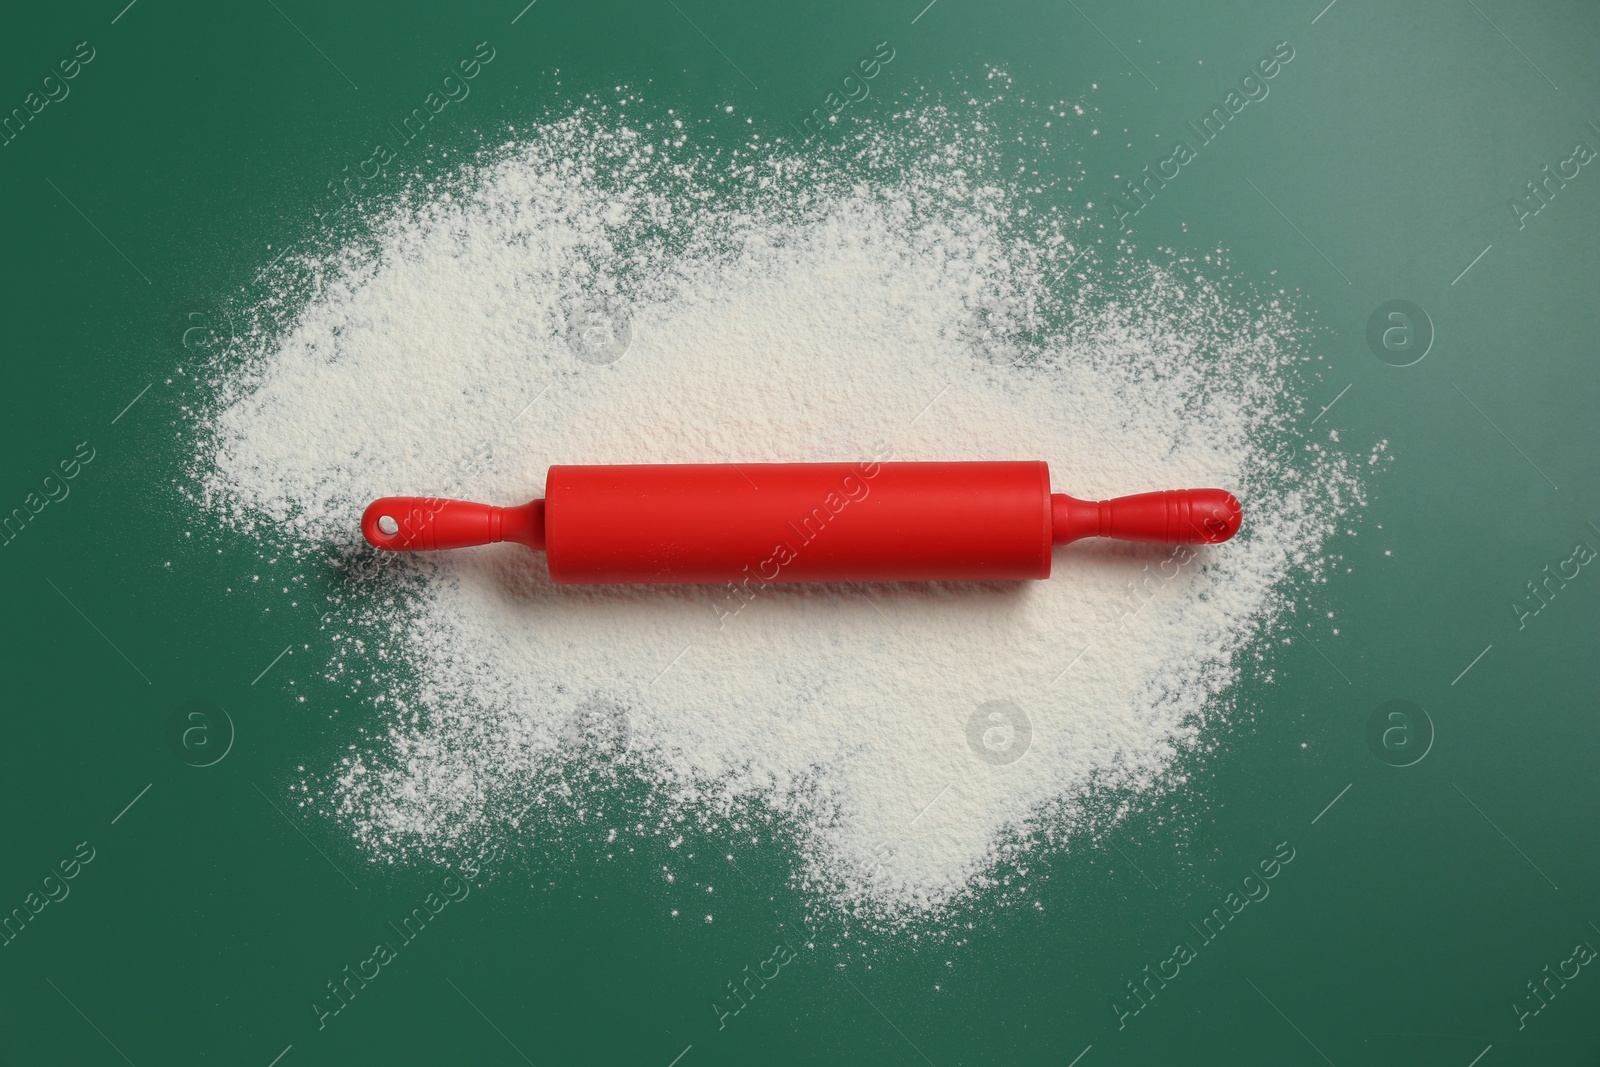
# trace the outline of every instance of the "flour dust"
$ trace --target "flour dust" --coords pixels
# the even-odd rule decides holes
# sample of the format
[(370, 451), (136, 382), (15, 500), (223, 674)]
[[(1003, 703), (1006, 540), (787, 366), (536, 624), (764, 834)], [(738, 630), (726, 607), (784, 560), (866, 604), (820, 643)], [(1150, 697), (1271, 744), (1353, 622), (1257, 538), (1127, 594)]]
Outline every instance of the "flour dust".
[[(596, 836), (665, 839), (705, 830), (793, 846), (792, 881), (815, 901), (882, 923), (923, 920), (983, 894), (1033, 846), (1091, 832), (1101, 814), (1184, 786), (1184, 755), (1217, 742), (1243, 710), (1228, 696), (1268, 632), (1324, 574), (1332, 535), (1362, 503), (1361, 478), (1383, 449), (1357, 459), (1295, 432), (1310, 343), (1282, 293), (1264, 296), (1231, 282), (1221, 256), (1144, 262), (1025, 182), (986, 105), (918, 105), (831, 151), (737, 136), (625, 99), (515, 131), (446, 178), (422, 179), (325, 250), (286, 259), (244, 333), (213, 368), (211, 392), (198, 404), (193, 499), (226, 526), (341, 576), (324, 622), (329, 679), (382, 723), (342, 752), (314, 756), (294, 795), (335, 820), (376, 860), (439, 856), (489, 840), (537, 844), (547, 827), (593, 826)], [(875, 456), (904, 460), (1047, 459), (1056, 490), (1093, 498), (1168, 487), (1223, 486), (1245, 502), (1245, 528), (1230, 544), (1194, 549), (1087, 543), (1057, 550), (1053, 578), (1032, 584), (767, 587), (748, 603), (717, 587), (557, 587), (540, 556), (514, 545), (382, 560), (361, 544), (356, 519), (372, 497), (430, 493), (511, 505), (539, 496), (550, 463), (843, 461)], [(608, 789), (640, 797), (611, 815)]]

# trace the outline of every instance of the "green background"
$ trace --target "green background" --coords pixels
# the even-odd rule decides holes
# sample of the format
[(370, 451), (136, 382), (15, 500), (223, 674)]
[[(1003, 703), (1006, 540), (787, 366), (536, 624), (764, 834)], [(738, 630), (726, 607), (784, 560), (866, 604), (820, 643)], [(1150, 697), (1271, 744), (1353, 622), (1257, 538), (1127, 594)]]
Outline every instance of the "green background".
[[(1520, 1030), (1513, 1004), (1582, 940), (1599, 947), (1600, 578), (1589, 565), (1521, 628), (1511, 604), (1583, 542), (1600, 549), (1596, 355), (1600, 176), (1590, 164), (1519, 230), (1510, 199), (1583, 140), (1600, 147), (1600, 8), (1487, 0), (1081, 4), (955, 0), (742, 6), (719, 0), (600, 5), (503, 3), (318, 5), (292, 0), (213, 4), (115, 0), (10, 11), (0, 46), (0, 112), (16, 106), (85, 39), (96, 57), (0, 154), (5, 263), (0, 508), (19, 506), (82, 441), (96, 457), (0, 554), (5, 616), (0, 907), (10, 912), (85, 840), (95, 859), (0, 952), (0, 1063), (623, 1063), (861, 1063), (1593, 1064), (1600, 1060), (1600, 967), (1589, 965)], [(1097, 840), (1048, 853), (1034, 864), (1041, 909), (972, 907), (947, 937), (805, 931), (783, 848), (704, 842), (668, 886), (649, 847), (611, 857), (580, 833), (501, 859), (321, 1031), (309, 1003), (440, 882), (436, 868), (373, 865), (331, 823), (293, 808), (287, 786), (357, 739), (358, 721), (328, 714), (323, 574), (312, 571), (296, 606), (247, 588), (302, 573), (220, 533), (181, 496), (190, 380), (225, 306), (284, 248), (315, 239), (330, 177), (359, 161), (480, 40), (498, 55), (403, 165), (427, 173), (578, 94), (629, 85), (697, 115), (731, 103), (773, 136), (789, 132), (883, 39), (897, 56), (827, 137), (890, 117), (901, 94), (960, 91), (998, 65), (1030, 100), (1090, 99), (1100, 110), (1059, 155), (1075, 186), (1060, 202), (1101, 212), (1124, 177), (1156, 159), (1280, 40), (1296, 49), (1292, 64), (1134, 220), (1133, 254), (1229, 252), (1238, 277), (1296, 293), (1322, 333), (1301, 431), (1393, 451), (1336, 569), (1301, 612), (1319, 623), (1273, 653), (1277, 683), (1241, 694), (1256, 714), (1234, 720), (1184, 790)], [(1214, 943), (1120, 1030), (1112, 1002), (1284, 840), (1296, 857)], [(1372, 310), (1397, 297), (1426, 308), (1437, 334), (1423, 361), (1400, 369), (1375, 358), (1364, 336)], [(195, 698), (226, 707), (237, 735), (224, 760), (200, 769), (179, 761), (165, 734), (174, 709)], [(1373, 710), (1397, 698), (1426, 708), (1435, 736), (1421, 763), (1390, 767), (1366, 739)], [(787, 939), (798, 958), (720, 1031), (710, 1003)], [(699, 911), (714, 885), (716, 923), (670, 918)]]

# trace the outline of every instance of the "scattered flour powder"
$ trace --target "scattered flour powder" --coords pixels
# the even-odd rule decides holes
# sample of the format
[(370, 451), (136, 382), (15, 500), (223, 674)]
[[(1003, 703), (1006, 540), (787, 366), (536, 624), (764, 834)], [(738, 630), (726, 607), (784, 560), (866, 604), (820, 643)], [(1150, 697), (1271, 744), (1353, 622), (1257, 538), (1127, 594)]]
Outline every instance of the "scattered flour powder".
[[(1358, 463), (1295, 433), (1306, 341), (1281, 299), (1237, 295), (1219, 258), (1149, 264), (1102, 244), (1104, 229), (1040, 207), (986, 132), (983, 109), (919, 108), (831, 153), (689, 130), (670, 112), (631, 121), (610, 108), (590, 108), (515, 135), (446, 179), (422, 180), (323, 253), (294, 258), (215, 371), (199, 420), (198, 499), (230, 526), (342, 576), (325, 622), (330, 676), (382, 722), (294, 785), (303, 805), (329, 813), (379, 860), (431, 855), (565, 820), (588, 803), (578, 780), (631, 783), (648, 797), (615, 833), (675, 836), (711, 825), (791, 842), (794, 884), (854, 915), (891, 922), (928, 915), (994, 887), (996, 872), (1038, 841), (1060, 841), (1184, 781), (1182, 754), (1212, 745), (1238, 709), (1227, 695), (1269, 630), (1321, 574), (1340, 515), (1361, 505)], [(1056, 490), (1093, 497), (1180, 486), (1225, 486), (1245, 502), (1245, 529), (1232, 543), (1193, 551), (1091, 542), (1058, 551), (1050, 581), (1018, 584), (767, 587), (748, 605), (716, 587), (560, 587), (549, 582), (542, 557), (513, 545), (382, 560), (360, 544), (356, 518), (380, 494), (442, 494), (512, 505), (540, 495), (550, 463), (852, 460), (874, 455), (902, 460), (1047, 459)]]

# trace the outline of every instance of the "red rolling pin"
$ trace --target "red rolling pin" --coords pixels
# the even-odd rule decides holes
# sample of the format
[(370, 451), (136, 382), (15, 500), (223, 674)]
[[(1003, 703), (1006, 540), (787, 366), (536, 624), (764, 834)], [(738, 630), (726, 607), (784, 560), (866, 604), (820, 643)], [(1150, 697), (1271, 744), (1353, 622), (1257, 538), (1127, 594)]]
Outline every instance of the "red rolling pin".
[(1221, 489), (1170, 490), (1094, 502), (1051, 493), (1047, 463), (1028, 461), (551, 466), (544, 499), (506, 508), (430, 497), (386, 497), (369, 504), (362, 517), (362, 534), (375, 547), (391, 550), (435, 550), (513, 541), (545, 552), (551, 578), (558, 583), (719, 583), (749, 579), (792, 582), (1014, 580), (1049, 578), (1053, 547), (1091, 536), (1157, 543), (1219, 543), (1232, 537), (1241, 523), (1241, 507), (1233, 495)]

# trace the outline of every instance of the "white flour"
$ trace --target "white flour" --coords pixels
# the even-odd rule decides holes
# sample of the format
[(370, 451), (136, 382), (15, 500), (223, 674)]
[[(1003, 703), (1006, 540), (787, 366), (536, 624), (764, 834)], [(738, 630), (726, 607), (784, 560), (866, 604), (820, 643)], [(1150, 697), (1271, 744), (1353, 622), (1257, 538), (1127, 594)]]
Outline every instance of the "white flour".
[[(673, 838), (696, 825), (738, 830), (771, 847), (771, 817), (798, 843), (794, 881), (866, 918), (904, 920), (984, 889), (1008, 845), (1067, 838), (1139, 795), (1182, 785), (1182, 752), (1223, 741), (1245, 650), (1319, 573), (1339, 516), (1361, 504), (1357, 464), (1292, 432), (1305, 340), (1284, 306), (1234, 294), (1219, 262), (1103, 267), (1098, 228), (1042, 210), (1008, 175), (976, 105), (963, 115), (925, 109), (862, 141), (858, 160), (750, 141), (709, 145), (670, 114), (635, 121), (585, 114), (520, 134), (450, 181), (422, 185), (333, 253), (300, 261), (259, 314), (251, 340), (219, 366), (197, 471), (202, 500), (235, 527), (294, 550), (304, 567), (331, 556), (352, 576), (327, 619), (331, 677), (384, 719), (383, 731), (312, 767), (296, 794), (336, 816), (379, 859), (438, 854), (527, 825), (570, 823), (597, 780), (649, 792), (615, 833)], [(713, 588), (555, 587), (539, 555), (508, 545), (374, 564), (356, 529), (363, 504), (381, 494), (445, 494), (509, 505), (539, 496), (549, 463), (850, 460), (887, 446), (899, 460), (1047, 459), (1056, 489), (1091, 498), (1168, 487), (1224, 486), (1244, 500), (1245, 530), (1233, 542), (1173, 558), (1169, 549), (1087, 542), (1057, 552), (1052, 579), (1018, 586), (772, 587), (721, 626)], [(609, 365), (575, 358), (572, 323), (621, 307), (631, 319), (631, 348)]]

